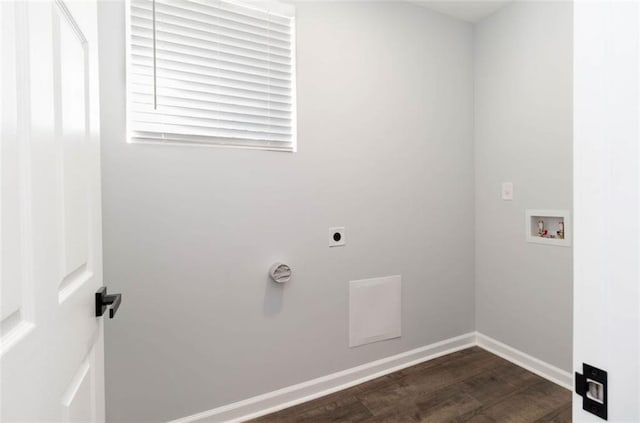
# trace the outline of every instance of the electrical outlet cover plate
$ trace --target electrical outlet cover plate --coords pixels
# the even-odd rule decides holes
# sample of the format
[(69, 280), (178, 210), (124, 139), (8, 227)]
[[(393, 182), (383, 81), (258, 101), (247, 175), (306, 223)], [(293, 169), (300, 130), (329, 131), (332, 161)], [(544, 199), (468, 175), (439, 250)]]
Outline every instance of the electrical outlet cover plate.
[(334, 227), (329, 229), (329, 247), (335, 247), (342, 246), (346, 245), (346, 236), (344, 227)]
[(502, 200), (507, 201), (512, 201), (513, 199), (513, 183), (509, 182), (503, 182), (502, 185)]

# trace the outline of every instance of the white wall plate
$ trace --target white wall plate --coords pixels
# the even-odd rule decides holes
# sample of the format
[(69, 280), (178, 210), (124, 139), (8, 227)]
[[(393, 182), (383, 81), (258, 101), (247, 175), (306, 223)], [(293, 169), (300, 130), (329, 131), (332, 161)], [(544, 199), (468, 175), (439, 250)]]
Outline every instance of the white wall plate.
[(329, 247), (335, 247), (342, 246), (346, 245), (346, 233), (344, 227), (334, 227), (329, 229)]

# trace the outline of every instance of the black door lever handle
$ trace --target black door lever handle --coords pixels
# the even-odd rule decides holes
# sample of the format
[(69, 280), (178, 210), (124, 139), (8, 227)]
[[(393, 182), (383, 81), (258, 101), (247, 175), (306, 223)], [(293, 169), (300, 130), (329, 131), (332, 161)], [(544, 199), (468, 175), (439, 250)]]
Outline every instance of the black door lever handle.
[(115, 315), (121, 303), (122, 294), (115, 294), (107, 295), (107, 288), (103, 286), (95, 293), (95, 313), (96, 317), (101, 317), (109, 306), (109, 317), (112, 319)]

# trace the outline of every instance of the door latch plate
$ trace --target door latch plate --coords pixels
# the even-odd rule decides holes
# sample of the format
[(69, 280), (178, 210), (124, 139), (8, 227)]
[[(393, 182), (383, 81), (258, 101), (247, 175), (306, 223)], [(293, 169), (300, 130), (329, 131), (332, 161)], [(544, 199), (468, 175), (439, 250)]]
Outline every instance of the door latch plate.
[(575, 372), (575, 390), (578, 395), (582, 396), (583, 400), (583, 410), (593, 414), (607, 421), (607, 372), (592, 366), (583, 363), (583, 374)]

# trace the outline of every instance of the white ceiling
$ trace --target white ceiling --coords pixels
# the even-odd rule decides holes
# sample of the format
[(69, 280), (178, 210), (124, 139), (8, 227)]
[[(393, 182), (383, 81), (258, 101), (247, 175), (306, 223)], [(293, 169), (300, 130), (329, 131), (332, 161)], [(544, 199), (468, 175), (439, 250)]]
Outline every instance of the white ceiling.
[(512, 0), (411, 0), (420, 5), (468, 22), (476, 22), (490, 15), (499, 9), (514, 1)]

